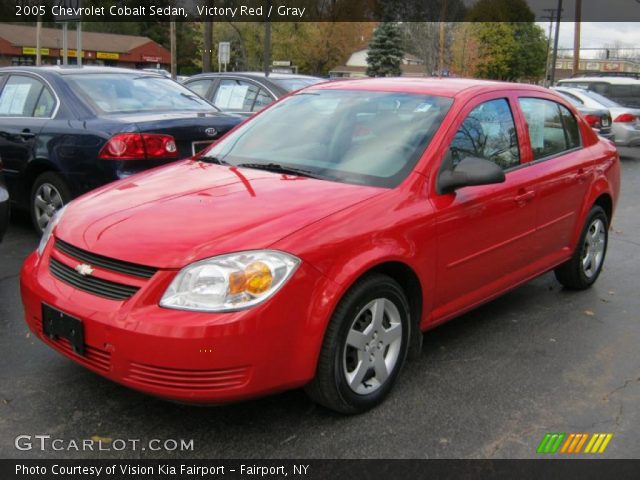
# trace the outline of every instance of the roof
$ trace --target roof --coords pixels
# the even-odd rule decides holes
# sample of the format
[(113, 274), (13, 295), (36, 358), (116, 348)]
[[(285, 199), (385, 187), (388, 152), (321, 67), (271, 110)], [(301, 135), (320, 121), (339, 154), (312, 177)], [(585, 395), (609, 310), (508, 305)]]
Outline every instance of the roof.
[[(401, 64), (400, 67), (403, 75), (408, 76), (427, 76), (426, 69), (425, 65)], [(359, 73), (365, 74), (367, 68), (363, 66), (345, 65), (341, 65), (334, 68), (329, 72)]]
[[(265, 78), (265, 72), (206, 72), (208, 73), (203, 73), (192, 76), (191, 78), (198, 78), (210, 76), (241, 76), (251, 78)], [(301, 78), (312, 79), (316, 80), (321, 77), (316, 77), (312, 76), (296, 74), (278, 73), (270, 73), (268, 79), (282, 79)]]
[(129, 68), (123, 68), (103, 66), (82, 66), (80, 67), (73, 65), (66, 66), (50, 65), (36, 67), (32, 66), (16, 66), (0, 68), (0, 72), (4, 70), (17, 70), (36, 73), (53, 73), (63, 75), (83, 73), (81, 74), (102, 73), (116, 73), (144, 75), (163, 77), (161, 74), (153, 72), (146, 72)]
[(392, 91), (425, 94), (454, 97), (464, 91), (471, 90), (493, 90), (497, 89), (526, 90), (541, 92), (548, 92), (549, 90), (533, 85), (472, 79), (452, 78), (446, 77), (442, 78), (432, 77), (421, 78), (405, 77), (385, 77), (380, 78), (352, 79), (346, 82), (338, 81), (319, 84), (306, 88), (310, 90), (321, 89), (338, 89), (380, 91)]
[(595, 82), (615, 84), (635, 85), (636, 84), (640, 85), (640, 80), (623, 76), (619, 77), (611, 76), (594, 76), (588, 77), (578, 77), (563, 79), (558, 81), (558, 83), (568, 83), (591, 82)]
[[(89, 51), (105, 51), (117, 53), (126, 53), (142, 45), (143, 45), (154, 41), (147, 37), (82, 31), (82, 49)], [(4, 39), (16, 47), (21, 47), (25, 46), (32, 47), (36, 45), (36, 27), (31, 26), (0, 23), (0, 38)], [(63, 40), (62, 30), (53, 28), (41, 28), (41, 48), (62, 48)], [(68, 48), (76, 50), (76, 36), (74, 31), (68, 35)]]

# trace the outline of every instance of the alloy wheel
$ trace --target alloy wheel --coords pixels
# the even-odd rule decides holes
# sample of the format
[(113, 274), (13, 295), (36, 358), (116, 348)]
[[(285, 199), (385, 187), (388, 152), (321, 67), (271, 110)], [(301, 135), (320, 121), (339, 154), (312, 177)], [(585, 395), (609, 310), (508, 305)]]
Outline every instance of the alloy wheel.
[(602, 264), (604, 256), (606, 244), (606, 234), (604, 222), (599, 218), (595, 218), (590, 225), (586, 235), (582, 251), (581, 262), (584, 275), (591, 280), (598, 272)]
[(385, 298), (378, 298), (369, 302), (356, 316), (348, 332), (343, 357), (343, 371), (348, 385), (351, 390), (360, 395), (367, 395), (379, 389), (387, 380), (398, 363), (402, 344), (402, 324), (399, 310), (393, 302)]
[(39, 227), (43, 230), (46, 228), (51, 219), (59, 209), (63, 207), (64, 202), (61, 194), (55, 186), (49, 183), (43, 183), (38, 188), (35, 194), (34, 203), (34, 211), (36, 220)]

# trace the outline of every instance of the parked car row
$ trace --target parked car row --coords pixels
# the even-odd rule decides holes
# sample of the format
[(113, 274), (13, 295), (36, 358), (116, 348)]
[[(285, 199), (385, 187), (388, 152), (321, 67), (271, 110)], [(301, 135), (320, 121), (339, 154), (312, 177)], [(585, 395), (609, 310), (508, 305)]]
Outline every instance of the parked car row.
[(192, 156), (239, 123), (243, 118), (224, 113), (180, 84), (154, 73), (104, 67), (11, 67), (0, 69), (0, 155), (11, 200), (14, 206), (29, 210), (36, 230), (42, 232), (56, 212), (71, 199), (112, 181), (124, 178), (140, 171)]
[[(591, 125), (596, 129), (601, 128), (604, 121), (609, 128), (609, 132), (604, 132), (603, 136), (612, 135), (616, 145), (627, 147), (640, 146), (640, 109), (621, 105), (602, 95), (592, 90), (575, 87), (558, 86), (553, 89), (565, 97), (580, 110)], [(601, 111), (608, 112), (608, 118), (602, 117)]]

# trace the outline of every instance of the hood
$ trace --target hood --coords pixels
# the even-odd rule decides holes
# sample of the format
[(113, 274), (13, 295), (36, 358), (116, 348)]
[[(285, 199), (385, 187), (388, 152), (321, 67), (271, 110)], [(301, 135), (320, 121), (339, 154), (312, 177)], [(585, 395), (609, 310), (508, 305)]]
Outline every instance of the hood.
[(267, 172), (259, 170), (229, 167), (188, 160), (140, 174), (101, 188), (71, 203), (55, 232), (56, 236), (73, 245), (99, 255), (158, 268), (180, 268), (194, 261), (221, 254), (244, 250), (266, 248), (292, 233), (331, 214), (386, 191), (380, 188), (346, 184)]

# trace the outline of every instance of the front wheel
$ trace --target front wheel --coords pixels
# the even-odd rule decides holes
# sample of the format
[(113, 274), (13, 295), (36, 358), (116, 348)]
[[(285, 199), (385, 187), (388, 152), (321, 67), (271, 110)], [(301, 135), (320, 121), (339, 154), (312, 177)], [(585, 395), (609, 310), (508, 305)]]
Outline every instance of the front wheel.
[(567, 288), (578, 289), (586, 289), (595, 283), (602, 269), (607, 251), (609, 221), (605, 212), (601, 207), (596, 205), (590, 211), (574, 254), (570, 260), (556, 268), (554, 272), (558, 281)]
[(345, 295), (334, 312), (325, 336), (315, 377), (305, 390), (314, 401), (340, 413), (353, 414), (365, 411), (381, 403), (390, 391), (406, 359), (411, 330), (408, 301), (400, 285), (391, 278), (380, 274), (372, 274), (357, 282)]

